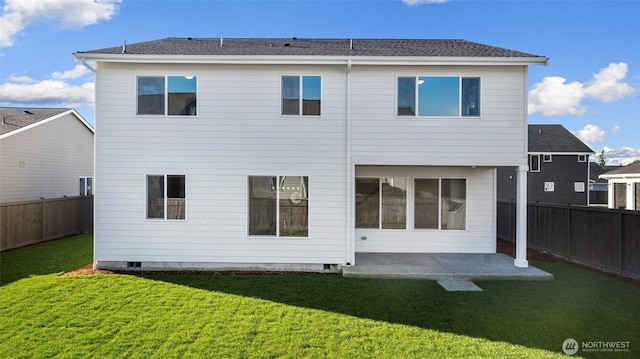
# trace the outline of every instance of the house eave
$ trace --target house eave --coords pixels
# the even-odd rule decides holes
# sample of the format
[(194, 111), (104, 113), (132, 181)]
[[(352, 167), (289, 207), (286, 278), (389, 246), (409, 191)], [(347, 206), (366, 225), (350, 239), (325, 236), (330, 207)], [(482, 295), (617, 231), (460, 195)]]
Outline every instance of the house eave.
[(298, 64), (321, 65), (343, 65), (349, 62), (353, 65), (400, 65), (411, 66), (432, 65), (436, 66), (453, 65), (501, 66), (548, 65), (549, 58), (544, 57), (442, 57), (438, 56), (430, 57), (409, 56), (405, 57), (397, 56), (325, 56), (247, 55), (222, 56), (208, 55), (159, 55), (135, 54), (73, 53), (72, 56), (75, 61), (89, 61), (119, 63), (199, 64), (281, 64), (285, 65)]
[(74, 109), (70, 109), (60, 113), (44, 119), (40, 121), (21, 127), (7, 133), (0, 135), (0, 140), (23, 132), (50, 122), (67, 115), (72, 114), (93, 134), (95, 134), (95, 129)]

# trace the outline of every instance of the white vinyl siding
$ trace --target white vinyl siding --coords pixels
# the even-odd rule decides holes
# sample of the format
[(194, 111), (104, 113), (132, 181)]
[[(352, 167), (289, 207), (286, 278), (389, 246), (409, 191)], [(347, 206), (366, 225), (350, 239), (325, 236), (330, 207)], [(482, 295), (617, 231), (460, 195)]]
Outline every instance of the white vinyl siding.
[(79, 177), (93, 176), (93, 134), (74, 114), (68, 114), (61, 117), (9, 136), (0, 140), (0, 203), (35, 200), (42, 198), (53, 198), (79, 195)]
[[(372, 66), (353, 68), (351, 90), (352, 154), (356, 164), (419, 165), (478, 165), (515, 166), (527, 164), (526, 134), (527, 130), (526, 88), (527, 84), (526, 70), (521, 67), (494, 67), (490, 66), (466, 67), (443, 66), (435, 67), (395, 67)], [(423, 118), (408, 116), (397, 116), (397, 77), (410, 77), (416, 74), (427, 76), (456, 76), (481, 78), (481, 116), (456, 118), (438, 117)]]
[[(96, 188), (100, 190), (96, 200), (96, 261), (133, 261), (235, 263), (345, 263), (346, 198), (345, 177), (345, 75), (343, 67), (195, 65), (133, 65), (100, 63), (96, 81), (97, 155)], [(309, 208), (309, 237), (304, 240), (297, 238), (255, 238), (247, 235), (247, 176), (271, 176), (304, 175), (313, 180), (308, 196), (314, 200)], [(135, 116), (135, 76), (158, 76), (181, 73), (193, 74), (198, 80), (198, 116), (187, 119), (164, 116)], [(145, 182), (146, 174), (184, 174), (188, 179), (187, 194), (188, 201), (186, 221), (150, 221), (145, 219)], [(281, 74), (293, 72), (305, 75), (322, 73), (323, 99), (322, 118), (283, 118), (280, 113)]]

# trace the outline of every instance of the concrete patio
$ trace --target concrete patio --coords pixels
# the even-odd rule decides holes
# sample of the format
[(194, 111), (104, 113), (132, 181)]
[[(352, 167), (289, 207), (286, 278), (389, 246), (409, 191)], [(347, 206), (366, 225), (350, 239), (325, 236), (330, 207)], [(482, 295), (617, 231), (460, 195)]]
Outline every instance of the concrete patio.
[(515, 267), (513, 258), (502, 253), (486, 254), (392, 253), (356, 253), (356, 265), (343, 268), (343, 277), (376, 278), (417, 279), (445, 281), (471, 281), (494, 280), (529, 280), (544, 281), (553, 280), (553, 275), (530, 265), (526, 268)]

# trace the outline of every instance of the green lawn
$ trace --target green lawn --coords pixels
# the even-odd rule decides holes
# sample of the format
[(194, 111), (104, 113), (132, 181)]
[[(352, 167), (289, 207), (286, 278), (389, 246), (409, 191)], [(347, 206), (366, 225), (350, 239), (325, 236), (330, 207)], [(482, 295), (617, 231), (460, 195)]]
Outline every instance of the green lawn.
[(359, 358), (491, 357), (518, 358), (562, 357), (561, 343), (569, 337), (581, 342), (628, 341), (630, 352), (619, 353), (579, 351), (575, 356), (610, 358), (640, 357), (640, 286), (566, 264), (539, 262), (531, 263), (554, 274), (556, 280), (549, 282), (527, 282), (505, 281), (476, 282), (483, 292), (447, 292), (436, 283), (429, 281), (355, 279), (332, 275), (95, 275), (62, 278), (59, 274), (90, 262), (92, 255), (91, 235), (83, 235), (0, 253), (0, 358), (80, 358), (171, 358), (175, 357), (244, 358), (302, 357)]

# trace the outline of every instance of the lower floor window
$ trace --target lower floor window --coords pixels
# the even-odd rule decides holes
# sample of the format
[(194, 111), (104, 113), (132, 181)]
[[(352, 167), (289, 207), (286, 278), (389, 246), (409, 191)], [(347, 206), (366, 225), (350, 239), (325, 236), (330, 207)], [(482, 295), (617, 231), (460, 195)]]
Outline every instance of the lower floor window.
[(406, 229), (406, 211), (407, 201), (406, 197), (407, 183), (407, 178), (397, 177), (385, 177), (383, 178), (356, 178), (356, 184), (355, 188), (356, 196), (356, 228)]
[(79, 195), (82, 196), (89, 196), (93, 195), (93, 179), (94, 178), (86, 176), (88, 177), (81, 176), (83, 177), (79, 177)]
[(186, 203), (185, 179), (185, 175), (147, 175), (147, 219), (165, 219), (184, 220)]
[(422, 229), (462, 230), (466, 229), (466, 179), (415, 179), (414, 202), (414, 228)]
[(307, 176), (249, 176), (248, 181), (248, 202), (249, 207), (248, 214), (248, 234), (252, 236), (308, 237), (308, 198), (309, 181)]
[[(466, 179), (447, 179), (443, 178), (423, 179), (419, 178), (414, 180), (413, 223), (413, 228), (418, 229), (466, 230)], [(408, 208), (407, 195), (409, 182), (407, 178), (398, 177), (366, 178), (356, 178), (355, 187), (355, 207), (356, 217), (355, 222), (356, 228), (395, 229), (407, 229), (407, 212)]]

